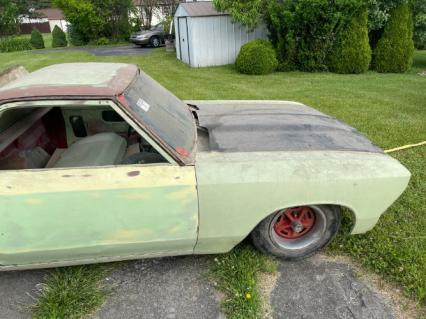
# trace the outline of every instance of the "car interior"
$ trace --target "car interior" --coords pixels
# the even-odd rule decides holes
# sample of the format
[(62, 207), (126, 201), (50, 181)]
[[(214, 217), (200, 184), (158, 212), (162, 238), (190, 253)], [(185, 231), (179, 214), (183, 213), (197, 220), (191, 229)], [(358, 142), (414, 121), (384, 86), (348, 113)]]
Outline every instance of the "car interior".
[(38, 169), (51, 168), (86, 167), (119, 165), (163, 163), (167, 161), (146, 141), (114, 110), (107, 106), (64, 106), (62, 107), (39, 107), (17, 108), (6, 110), (0, 113), (0, 170)]

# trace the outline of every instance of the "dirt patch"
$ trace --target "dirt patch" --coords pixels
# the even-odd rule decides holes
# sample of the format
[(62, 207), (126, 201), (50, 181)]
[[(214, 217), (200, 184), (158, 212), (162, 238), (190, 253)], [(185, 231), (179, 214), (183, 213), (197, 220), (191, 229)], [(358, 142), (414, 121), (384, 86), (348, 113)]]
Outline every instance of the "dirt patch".
[(262, 273), (258, 276), (257, 281), (259, 290), (261, 297), (263, 314), (262, 318), (267, 319), (273, 319), (273, 312), (271, 304), (271, 294), (274, 288), (279, 277), (279, 272), (273, 273)]
[(424, 318), (426, 315), (426, 308), (421, 308), (419, 304), (403, 295), (401, 288), (384, 280), (384, 279), (377, 275), (363, 270), (361, 266), (356, 261), (349, 257), (343, 256), (338, 256), (320, 255), (320, 258), (325, 261), (345, 264), (349, 264), (353, 269), (357, 277), (366, 285), (370, 288), (386, 298), (389, 302), (394, 311), (395, 319), (411, 319)]
[(417, 74), (421, 76), (426, 76), (426, 70), (425, 70), (422, 72), (421, 72)]

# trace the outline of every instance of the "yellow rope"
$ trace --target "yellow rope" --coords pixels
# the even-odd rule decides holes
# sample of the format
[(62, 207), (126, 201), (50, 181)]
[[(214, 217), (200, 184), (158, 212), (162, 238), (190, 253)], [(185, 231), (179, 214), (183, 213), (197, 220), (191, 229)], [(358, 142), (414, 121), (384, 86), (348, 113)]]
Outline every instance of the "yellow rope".
[(390, 153), (398, 151), (407, 149), (421, 146), (426, 145), (426, 141), (421, 142), (416, 144), (411, 144), (395, 148), (391, 149), (385, 151), (385, 153)]

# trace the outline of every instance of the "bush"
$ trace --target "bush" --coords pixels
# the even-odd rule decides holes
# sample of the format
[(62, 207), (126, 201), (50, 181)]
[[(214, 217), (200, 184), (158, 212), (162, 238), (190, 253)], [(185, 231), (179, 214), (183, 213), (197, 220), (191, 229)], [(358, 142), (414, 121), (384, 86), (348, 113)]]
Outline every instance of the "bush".
[(408, 4), (404, 4), (391, 11), (391, 16), (386, 25), (383, 35), (377, 45), (374, 56), (375, 59), (374, 64), (376, 71), (383, 73), (402, 73), (407, 71), (411, 66), (413, 62), (414, 49), (413, 34), (413, 27), (412, 14)]
[(16, 38), (6, 38), (0, 40), (0, 52), (10, 52), (19, 51), (32, 50), (33, 48), (30, 39)]
[(336, 73), (340, 73), (344, 74), (353, 73), (357, 74), (366, 72), (368, 70), (371, 60), (371, 51), (368, 34), (368, 13), (366, 7), (358, 12), (346, 26), (342, 29), (338, 35), (330, 57), (329, 66), (329, 70)]
[(109, 39), (105, 37), (102, 37), (100, 38), (95, 41), (94, 42), (95, 45), (98, 46), (108, 45), (110, 42), (110, 40)]
[(33, 48), (38, 49), (44, 49), (45, 47), (43, 37), (39, 30), (34, 28), (32, 31), (31, 36), (31, 44)]
[(69, 25), (68, 28), (68, 37), (71, 44), (75, 46), (81, 46), (86, 45), (90, 42), (89, 41), (84, 35), (80, 34), (80, 32), (76, 30), (73, 25)]
[(278, 63), (276, 56), (276, 53), (271, 43), (265, 40), (258, 39), (250, 42), (242, 46), (239, 54), (236, 61), (236, 68), (240, 73), (261, 75), (262, 74), (268, 74), (276, 70)]
[(68, 45), (67, 38), (66, 40), (66, 35), (62, 30), (61, 28), (60, 28), (56, 25), (53, 30), (52, 33), (52, 46), (53, 48), (62, 47), (67, 47)]

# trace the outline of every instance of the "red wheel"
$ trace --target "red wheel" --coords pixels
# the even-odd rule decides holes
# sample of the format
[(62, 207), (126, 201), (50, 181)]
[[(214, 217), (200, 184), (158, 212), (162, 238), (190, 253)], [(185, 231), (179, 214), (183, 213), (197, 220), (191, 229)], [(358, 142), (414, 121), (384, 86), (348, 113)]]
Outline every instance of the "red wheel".
[(271, 215), (260, 223), (252, 233), (251, 237), (256, 247), (262, 251), (289, 260), (295, 260), (308, 257), (327, 245), (336, 235), (340, 225), (341, 217), (341, 211), (340, 207), (334, 206), (318, 205), (320, 206), (303, 206), (287, 208), (281, 210)]

